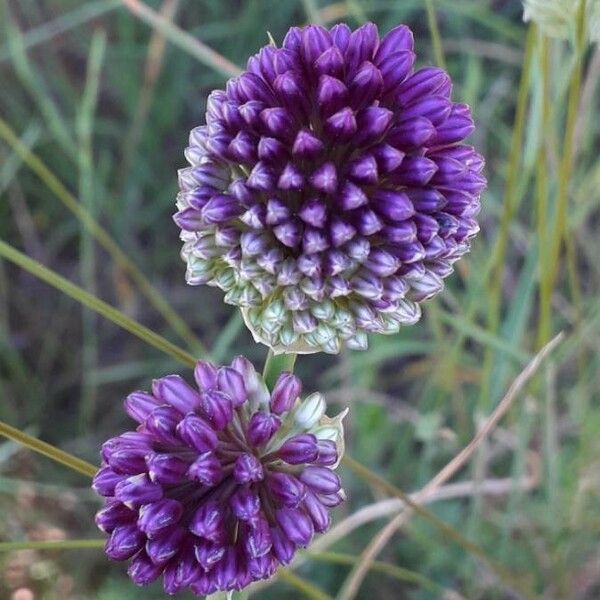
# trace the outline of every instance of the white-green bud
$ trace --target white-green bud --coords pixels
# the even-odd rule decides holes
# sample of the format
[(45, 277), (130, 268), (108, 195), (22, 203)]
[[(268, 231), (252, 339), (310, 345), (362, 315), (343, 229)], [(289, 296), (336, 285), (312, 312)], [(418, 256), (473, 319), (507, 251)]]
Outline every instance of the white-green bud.
[(324, 414), (326, 409), (326, 405), (324, 397), (319, 393), (317, 392), (310, 395), (299, 405), (294, 414), (294, 419), (297, 425), (303, 428), (308, 429), (317, 424)]

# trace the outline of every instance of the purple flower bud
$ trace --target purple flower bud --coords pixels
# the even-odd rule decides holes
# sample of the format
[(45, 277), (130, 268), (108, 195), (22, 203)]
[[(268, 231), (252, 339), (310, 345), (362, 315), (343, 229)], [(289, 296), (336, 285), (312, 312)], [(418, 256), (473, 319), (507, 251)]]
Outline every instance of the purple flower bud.
[(109, 558), (120, 561), (125, 560), (131, 557), (139, 551), (143, 545), (145, 540), (144, 536), (140, 530), (132, 523), (127, 525), (117, 526), (112, 532), (106, 544), (105, 551)]
[[(349, 181), (348, 180), (338, 194), (338, 200), (341, 206), (345, 210), (351, 210), (367, 204), (369, 200), (363, 190), (358, 186)], [(320, 201), (318, 206), (322, 206), (325, 211), (325, 207)]]
[(423, 145), (429, 140), (433, 138), (436, 132), (435, 128), (432, 122), (425, 117), (417, 116), (417, 117), (406, 119), (396, 125), (390, 132), (388, 139), (392, 145), (401, 148), (405, 151), (410, 151)]
[(253, 521), (257, 516), (261, 508), (260, 500), (256, 492), (249, 488), (241, 488), (230, 498), (230, 506), (234, 514), (240, 519), (244, 521)]
[(262, 557), (270, 551), (272, 546), (269, 524), (265, 518), (259, 518), (249, 528), (249, 529), (244, 537), (244, 547), (246, 552), (249, 557), (254, 559)]
[(108, 504), (96, 514), (95, 521), (96, 525), (103, 531), (106, 533), (111, 533), (117, 526), (130, 525), (134, 523), (136, 518), (137, 513), (119, 502), (113, 502)]
[(169, 404), (178, 410), (179, 412), (184, 414), (198, 408), (200, 401), (199, 394), (180, 377), (177, 375), (171, 375), (154, 381), (152, 387), (153, 395), (164, 403)]
[(326, 162), (315, 171), (314, 171), (310, 177), (310, 184), (318, 191), (331, 194), (336, 191), (338, 179), (335, 165), (331, 162)]
[(345, 104), (348, 98), (348, 90), (344, 83), (337, 78), (326, 75), (322, 75), (319, 80), (317, 91), (317, 99), (320, 113), (322, 117), (329, 117), (341, 109)]
[(356, 229), (350, 224), (337, 217), (333, 217), (331, 222), (330, 233), (334, 247), (340, 247), (353, 238), (356, 233)]
[(289, 564), (294, 557), (296, 548), (294, 543), (289, 538), (279, 527), (271, 527), (271, 537), (273, 552), (279, 562), (283, 565)]
[(254, 580), (258, 580), (267, 579), (273, 576), (278, 566), (278, 561), (272, 554), (268, 553), (263, 556), (248, 560), (248, 569), (249, 573)]
[(448, 97), (451, 85), (449, 77), (443, 70), (435, 67), (426, 67), (417, 71), (403, 82), (398, 88), (397, 100), (401, 105), (405, 106), (420, 98), (436, 94)]
[(373, 147), (373, 154), (375, 157), (379, 170), (384, 173), (390, 173), (397, 169), (400, 165), (405, 156), (405, 153), (398, 149), (388, 144), (383, 143)]
[(278, 415), (285, 413), (291, 409), (296, 399), (300, 396), (302, 389), (302, 385), (299, 379), (291, 373), (283, 372), (279, 377), (272, 391), (271, 396), (270, 407), (272, 412)]
[(194, 370), (194, 377), (198, 386), (201, 391), (205, 392), (214, 388), (217, 384), (217, 368), (210, 363), (201, 360), (196, 363), (196, 367)]
[(153, 482), (157, 482), (163, 485), (172, 485), (180, 483), (189, 467), (189, 463), (178, 456), (168, 453), (151, 453), (146, 458), (146, 463), (149, 477)]
[(341, 484), (338, 476), (331, 470), (324, 467), (313, 466), (309, 466), (304, 469), (300, 476), (300, 480), (311, 489), (316, 492), (324, 494), (333, 494), (339, 491), (341, 487)]
[(403, 51), (412, 51), (414, 46), (414, 41), (412, 31), (405, 25), (399, 25), (388, 33), (381, 41), (375, 57), (376, 63), (378, 64), (394, 52)]
[(195, 545), (195, 555), (196, 559), (203, 569), (208, 572), (216, 564), (223, 558), (226, 550), (226, 546), (205, 540), (202, 540)]
[(289, 248), (294, 248), (298, 246), (302, 237), (302, 227), (296, 219), (286, 221), (277, 226), (272, 230), (277, 239), (285, 246)]
[(145, 425), (146, 430), (154, 436), (158, 440), (165, 444), (177, 446), (181, 443), (176, 433), (176, 429), (183, 415), (176, 409), (168, 405), (164, 405), (155, 408), (146, 420)]
[(223, 476), (223, 471), (220, 463), (216, 456), (211, 452), (207, 452), (200, 455), (189, 467), (187, 474), (190, 479), (198, 481), (203, 484), (209, 486), (214, 486), (222, 480)]
[(203, 393), (201, 397), (201, 402), (202, 408), (206, 415), (212, 427), (218, 431), (222, 430), (231, 420), (233, 416), (233, 407), (231, 399), (222, 392), (215, 390), (210, 390)]
[(308, 491), (303, 503), (304, 508), (311, 519), (313, 523), (315, 531), (319, 533), (323, 533), (329, 529), (331, 522), (329, 513), (326, 507), (317, 497), (314, 493)]
[(348, 72), (352, 73), (363, 63), (372, 59), (379, 43), (379, 37), (376, 25), (372, 23), (365, 23), (351, 34), (345, 54), (345, 58)]
[(314, 462), (317, 458), (318, 453), (317, 440), (315, 436), (307, 433), (298, 434), (288, 439), (280, 448), (277, 453), (279, 457), (285, 462), (293, 465), (304, 464)]
[(283, 143), (276, 138), (270, 137), (261, 137), (261, 138), (258, 144), (258, 157), (263, 163), (268, 164), (281, 162), (286, 156), (287, 150)]
[(248, 441), (252, 446), (259, 447), (263, 446), (269, 441), (279, 428), (281, 425), (281, 420), (275, 415), (262, 411), (254, 414), (250, 420), (246, 434)]
[(234, 369), (229, 367), (223, 367), (218, 371), (217, 382), (219, 390), (227, 395), (231, 400), (233, 407), (236, 408), (242, 405), (247, 399), (247, 394), (242, 375)]
[(282, 190), (299, 190), (303, 187), (304, 181), (304, 177), (300, 171), (291, 163), (287, 163), (278, 180), (277, 187)]
[(264, 471), (261, 462), (252, 454), (245, 453), (239, 455), (234, 466), (233, 475), (237, 483), (242, 484), (260, 481), (264, 478)]
[[(283, 138), (287, 141), (293, 138), (295, 133), (294, 128), (294, 119), (287, 109), (279, 107), (267, 108), (262, 111), (260, 115), (261, 120), (268, 134), (278, 138)], [(251, 186), (250, 177), (247, 183), (250, 188), (266, 191), (272, 188), (271, 178), (273, 176), (267, 168), (259, 162), (257, 166), (260, 170), (252, 171), (251, 176), (254, 175)]]
[(165, 566), (163, 586), (166, 593), (172, 595), (180, 592), (191, 585), (195, 581), (198, 574), (197, 564), (193, 546), (189, 542), (180, 553), (176, 560), (171, 561)]
[(108, 497), (114, 495), (115, 487), (118, 483), (124, 479), (123, 475), (115, 473), (110, 467), (104, 465), (96, 474), (93, 480), (92, 487), (96, 492), (102, 496)]
[(335, 442), (331, 440), (318, 440), (318, 455), (315, 464), (322, 466), (331, 466), (336, 464), (338, 460), (338, 454)]
[(345, 494), (343, 490), (339, 490), (339, 491), (333, 494), (317, 494), (318, 499), (328, 508), (333, 508), (337, 506), (343, 502), (346, 498)]
[(176, 555), (179, 551), (186, 535), (186, 531), (181, 527), (177, 527), (165, 531), (148, 540), (145, 547), (147, 553), (154, 564), (164, 564)]
[(292, 147), (292, 152), (294, 156), (303, 159), (314, 159), (322, 153), (324, 149), (324, 144), (315, 134), (308, 129), (300, 129), (297, 134)]
[(213, 450), (218, 445), (218, 438), (216, 433), (205, 420), (193, 413), (190, 413), (178, 424), (176, 430), (177, 434), (185, 444), (201, 453)]
[(111, 468), (114, 472), (126, 475), (135, 475), (144, 471), (145, 467), (145, 455), (149, 452), (149, 448), (139, 447), (122, 447), (114, 450), (109, 457), (108, 462)]
[(224, 540), (226, 533), (225, 525), (226, 521), (225, 513), (217, 503), (213, 501), (209, 501), (200, 506), (193, 516), (189, 526), (190, 531), (197, 536), (216, 543), (220, 543)]
[(284, 506), (291, 507), (296, 507), (304, 499), (306, 492), (305, 486), (294, 476), (290, 474), (281, 472), (272, 472), (267, 479), (267, 483), (271, 492)]
[(459, 104), (455, 104), (452, 108), (450, 114), (444, 123), (437, 127), (436, 134), (432, 140), (432, 144), (438, 146), (442, 146), (455, 143), (469, 136), (474, 131), (475, 127), (470, 114), (470, 110), (467, 105)]
[(209, 224), (219, 224), (227, 222), (233, 217), (237, 216), (242, 213), (242, 209), (237, 202), (232, 196), (224, 195), (216, 195), (203, 207), (201, 212), (203, 220)]
[(384, 82), (384, 94), (388, 94), (396, 92), (398, 87), (405, 79), (409, 74), (412, 68), (414, 62), (415, 56), (410, 50), (401, 50), (388, 55), (380, 61), (377, 65), (382, 75)]
[(141, 391), (137, 391), (130, 394), (126, 399), (124, 403), (126, 413), (133, 419), (139, 423), (143, 423), (152, 410), (157, 407), (160, 403), (153, 395)]
[(295, 508), (283, 508), (276, 511), (276, 518), (279, 525), (286, 536), (296, 545), (304, 548), (308, 546), (314, 534), (314, 527), (311, 519), (304, 513), (300, 510)]
[(355, 159), (348, 164), (348, 174), (354, 181), (363, 184), (376, 184), (379, 178), (377, 163), (373, 155), (365, 154), (359, 158)]
[(350, 39), (352, 33), (349, 27), (345, 23), (337, 24), (331, 28), (330, 33), (333, 43), (339, 48), (341, 52), (345, 52), (348, 46)]
[(183, 505), (176, 500), (166, 498), (154, 503), (142, 506), (139, 512), (139, 517), (137, 521), (137, 525), (141, 531), (145, 533), (148, 537), (152, 537), (165, 529), (173, 526), (177, 524), (182, 516), (184, 511)]
[(129, 576), (135, 584), (142, 586), (148, 585), (154, 581), (162, 574), (163, 570), (162, 565), (155, 565), (150, 559), (144, 551), (142, 551), (133, 558), (128, 570), (128, 574)]
[(398, 191), (382, 189), (377, 192), (373, 199), (373, 206), (383, 217), (392, 221), (404, 221), (415, 214), (415, 210), (413, 205), (407, 194), (401, 191)]
[(369, 107), (360, 112), (357, 119), (358, 131), (356, 139), (356, 143), (364, 144), (376, 142), (383, 137), (393, 122), (394, 116), (393, 112), (383, 107)]
[(383, 89), (384, 84), (382, 75), (378, 68), (370, 62), (364, 62), (358, 70), (352, 79), (349, 86), (349, 95), (351, 99), (353, 108), (357, 109), (369, 104), (379, 97)]
[(337, 46), (332, 46), (326, 50), (318, 57), (314, 63), (315, 72), (319, 75), (329, 75), (338, 78), (343, 75), (344, 67), (344, 58), (342, 53)]
[(157, 501), (161, 499), (163, 495), (163, 491), (161, 486), (151, 481), (147, 474), (139, 474), (123, 480), (116, 485), (114, 497), (130, 508), (137, 507), (148, 503)]
[(331, 38), (329, 32), (319, 25), (310, 25), (302, 30), (302, 42), (301, 51), (306, 64), (311, 65), (316, 61), (318, 57), (326, 51), (332, 44)]
[(357, 123), (355, 115), (351, 108), (345, 107), (338, 111), (326, 120), (324, 124), (324, 130), (330, 139), (339, 142), (348, 142), (357, 131)]

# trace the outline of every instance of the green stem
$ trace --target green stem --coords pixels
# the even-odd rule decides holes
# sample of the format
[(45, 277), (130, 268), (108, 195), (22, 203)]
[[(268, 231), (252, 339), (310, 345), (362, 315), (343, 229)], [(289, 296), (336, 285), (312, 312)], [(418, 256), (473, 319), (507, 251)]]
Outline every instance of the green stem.
[(101, 300), (17, 250), (0, 239), (0, 255), (35, 276), (108, 319), (154, 347), (166, 353), (189, 367), (195, 367), (196, 359), (190, 354), (170, 342), (163, 337), (125, 315), (115, 308)]
[(281, 569), (278, 574), (279, 579), (291, 585), (303, 593), (307, 597), (313, 600), (333, 600), (333, 598), (315, 586), (298, 576), (292, 571), (288, 569)]
[(196, 337), (185, 322), (170, 305), (131, 259), (118, 245), (110, 235), (67, 189), (62, 183), (48, 168), (19, 138), (6, 122), (0, 117), (0, 138), (4, 139), (48, 188), (74, 215), (113, 259), (117, 265), (126, 272), (149, 301), (171, 326), (176, 333), (198, 354), (209, 355), (200, 340)]
[[(544, 300), (548, 295), (546, 288), (548, 282), (545, 274), (548, 270), (550, 263), (547, 232), (548, 214), (548, 183), (546, 143), (550, 125), (550, 74), (549, 43), (545, 35), (540, 30), (538, 45), (541, 65), (542, 109), (541, 137), (539, 144), (537, 159), (536, 188), (537, 233), (539, 241), (539, 262), (540, 296), (541, 303), (540, 310), (540, 323), (545, 322), (546, 318), (545, 312), (546, 308)], [(538, 331), (537, 348), (543, 347), (544, 343), (542, 336), (542, 326)]]
[[(568, 236), (568, 206), (570, 181), (573, 173), (574, 146), (574, 137), (579, 106), (583, 68), (583, 64), (586, 42), (586, 2), (581, 2), (578, 14), (575, 65), (570, 81), (563, 151), (559, 171), (558, 187), (556, 209), (546, 268), (540, 283), (540, 314), (538, 334), (538, 341), (541, 345), (551, 338), (551, 312), (552, 293), (558, 274), (560, 254), (563, 242)], [(567, 244), (567, 254), (569, 273), (569, 281), (573, 298), (576, 302), (579, 322), (581, 310), (578, 279), (576, 273), (575, 254), (574, 249)]]
[(274, 354), (270, 348), (269, 350), (263, 372), (264, 379), (269, 390), (272, 390), (280, 374), (285, 371), (293, 372), (297, 356), (296, 354)]
[(428, 25), (433, 46), (436, 64), (443, 70), (447, 70), (446, 62), (440, 33), (437, 21), (433, 0), (425, 0), (425, 4), (426, 8)]
[[(519, 87), (509, 161), (507, 172), (505, 192), (499, 230), (490, 263), (490, 270), (486, 278), (489, 282), (487, 325), (489, 332), (493, 334), (498, 331), (500, 320), (500, 313), (504, 276), (505, 257), (508, 243), (509, 229), (518, 205), (518, 184), (521, 173), (520, 168), (522, 153), (522, 142), (526, 120), (531, 77), (531, 69), (535, 47), (536, 35), (536, 30), (534, 26), (530, 26), (527, 38), (525, 54)], [(492, 369), (494, 364), (495, 352), (492, 348), (487, 348), (484, 359), (482, 382), (480, 394), (480, 408), (485, 409), (489, 407)]]
[[(97, 30), (92, 38), (88, 60), (86, 82), (76, 122), (77, 138), (79, 142), (78, 158), (79, 174), (79, 195), (82, 207), (88, 210), (91, 216), (95, 219), (96, 207), (96, 198), (93, 171), (93, 139), (94, 119), (98, 101), (99, 85), (106, 47), (106, 33), (102, 30)], [(82, 316), (81, 391), (79, 410), (80, 432), (85, 432), (93, 419), (97, 398), (97, 387), (91, 376), (96, 369), (98, 360), (97, 316), (83, 308)], [(93, 295), (97, 294), (96, 277), (95, 279), (97, 260), (93, 238), (87, 229), (82, 226), (80, 237), (80, 274), (83, 288)]]
[(77, 472), (90, 477), (94, 476), (98, 470), (96, 466), (55, 447), (23, 432), (1, 421), (0, 422), (0, 435), (5, 437), (28, 448), (72, 469)]
[(81, 539), (79, 540), (41, 541), (0, 542), (0, 553), (21, 550), (60, 550), (83, 549), (99, 549), (104, 547), (106, 540), (100, 539)]

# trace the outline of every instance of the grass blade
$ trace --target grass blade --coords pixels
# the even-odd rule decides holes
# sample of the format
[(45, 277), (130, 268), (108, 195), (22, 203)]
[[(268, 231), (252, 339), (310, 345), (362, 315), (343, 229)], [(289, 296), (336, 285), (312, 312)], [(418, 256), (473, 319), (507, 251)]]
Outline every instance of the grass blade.
[(164, 352), (183, 364), (193, 368), (197, 361), (193, 356), (146, 327), (128, 317), (117, 309), (82, 289), (61, 276), (20, 252), (0, 239), (0, 256), (1, 256), (52, 286), (136, 336), (150, 345)]
[(96, 466), (25, 433), (5, 423), (0, 421), (0, 435), (5, 437), (53, 460), (68, 467), (72, 470), (92, 478), (99, 468)]
[(152, 285), (148, 279), (131, 259), (127, 256), (110, 235), (77, 200), (48, 168), (18, 137), (6, 122), (0, 117), (0, 138), (4, 139), (65, 206), (70, 210), (103, 248), (110, 254), (113, 259), (131, 278), (157, 311), (161, 314), (174, 330), (190, 347), (196, 354), (209, 354), (201, 342), (193, 333), (185, 322), (156, 289)]

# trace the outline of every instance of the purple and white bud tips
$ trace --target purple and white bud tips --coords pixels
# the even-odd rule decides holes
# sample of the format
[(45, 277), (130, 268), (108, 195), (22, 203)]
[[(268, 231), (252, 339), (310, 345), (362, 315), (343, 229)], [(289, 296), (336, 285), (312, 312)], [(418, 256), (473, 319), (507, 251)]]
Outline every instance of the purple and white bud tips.
[(249, 60), (247, 71), (210, 95), (205, 126), (193, 128), (185, 155), (191, 166), (179, 172), (176, 223), (180, 226), (187, 281), (190, 285), (208, 284), (223, 289), (225, 302), (238, 306), (255, 340), (271, 347), (275, 353), (339, 352), (342, 346), (365, 350), (369, 333), (391, 334), (419, 320), (421, 302), (439, 294), (456, 261), (467, 252), (478, 228), (475, 218), (486, 183), (481, 155), (463, 141), (475, 129), (468, 106), (451, 101), (451, 78), (441, 69), (430, 67), (416, 69), (412, 31), (402, 24), (380, 39), (376, 26), (369, 22), (353, 32), (344, 24), (328, 29), (315, 25), (291, 29), (280, 48), (269, 45)]
[(152, 393), (134, 392), (125, 401), (125, 410), (138, 424), (136, 431), (127, 432), (102, 444), (103, 463), (93, 481), (93, 489), (106, 500), (96, 517), (97, 526), (108, 535), (106, 554), (114, 560), (131, 560), (129, 575), (136, 584), (145, 585), (162, 576), (165, 592), (171, 594), (188, 589), (198, 595), (242, 589), (254, 581), (271, 577), (279, 564), (288, 564), (298, 548), (309, 545), (315, 533), (324, 532), (330, 525), (329, 510), (345, 498), (339, 478), (332, 472), (343, 454), (343, 413), (331, 419), (325, 415), (325, 401), (318, 392), (302, 400), (302, 386), (297, 376), (283, 372), (270, 393), (263, 379), (246, 359), (238, 356), (229, 366), (220, 367), (200, 361), (195, 368), (196, 387), (189, 386), (180, 376), (167, 376), (153, 382)]

